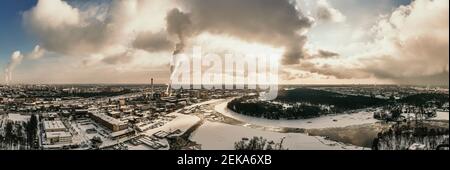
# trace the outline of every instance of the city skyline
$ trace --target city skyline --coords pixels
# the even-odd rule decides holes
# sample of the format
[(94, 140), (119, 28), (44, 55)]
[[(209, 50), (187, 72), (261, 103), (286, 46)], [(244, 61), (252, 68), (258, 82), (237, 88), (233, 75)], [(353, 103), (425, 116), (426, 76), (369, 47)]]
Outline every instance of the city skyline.
[(49, 1), (8, 1), (1, 8), (5, 13), (3, 20), (0, 44), (0, 83), (23, 84), (147, 84), (153, 76), (156, 84), (167, 84), (170, 76), (169, 62), (177, 44), (184, 44), (184, 51), (192, 51), (193, 46), (201, 46), (206, 52), (219, 53), (280, 53), (280, 84), (397, 84), (420, 85), (449, 85), (448, 9), (449, 2), (445, 0), (384, 0), (380, 1), (334, 0), (309, 1), (305, 0), (287, 1), (258, 0), (242, 1), (235, 0), (219, 1), (188, 0), (184, 1), (149, 1), (145, 0), (115, 1), (98, 0), (89, 2), (73, 0), (63, 1), (59, 0)]

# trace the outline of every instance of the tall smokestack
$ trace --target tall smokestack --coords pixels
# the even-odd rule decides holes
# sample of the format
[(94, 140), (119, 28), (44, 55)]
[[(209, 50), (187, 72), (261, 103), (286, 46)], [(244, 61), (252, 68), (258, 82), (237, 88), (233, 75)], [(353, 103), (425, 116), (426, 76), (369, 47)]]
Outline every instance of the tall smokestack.
[(154, 92), (154, 85), (153, 78), (151, 78), (151, 90), (153, 94)]
[[(174, 66), (172, 61), (170, 67), (170, 79), (166, 90), (166, 94), (167, 96), (171, 96), (171, 90), (172, 86), (171, 88), (172, 83), (172, 79), (174, 72), (173, 74), (174, 70)], [(173, 56), (172, 59), (173, 61)]]

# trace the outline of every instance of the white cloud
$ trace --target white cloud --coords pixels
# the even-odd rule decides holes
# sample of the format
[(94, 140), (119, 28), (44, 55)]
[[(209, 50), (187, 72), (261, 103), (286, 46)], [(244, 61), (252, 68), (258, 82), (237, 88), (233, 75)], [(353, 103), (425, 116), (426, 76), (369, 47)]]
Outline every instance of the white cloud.
[(24, 56), (20, 51), (17, 51), (13, 52), (10, 58), (10, 60), (4, 72), (5, 80), (5, 81), (7, 84), (11, 83), (12, 80), (13, 82), (13, 73), (16, 67), (21, 64), (24, 59), (28, 59), (35, 60), (39, 59), (43, 57), (45, 53), (45, 49), (43, 49), (38, 45), (36, 45), (32, 52)]
[(449, 45), (449, 18), (448, 11), (449, 1), (445, 0), (416, 0), (410, 4), (393, 10), (390, 14), (380, 16), (377, 18), (371, 17), (375, 22), (373, 28), (364, 32), (364, 38), (355, 38), (359, 41), (340, 46), (336, 52), (346, 53), (338, 60), (321, 61), (315, 60), (307, 66), (303, 60), (303, 65), (296, 68), (301, 70), (328, 76), (332, 76), (339, 79), (354, 79), (359, 82), (360, 79), (375, 78), (381, 82), (386, 81), (395, 83), (410, 84), (439, 85), (448, 85), (449, 81)]
[[(390, 16), (386, 16), (379, 20), (374, 29), (376, 39), (372, 47), (372, 54), (367, 57), (364, 62), (367, 66), (369, 71), (374, 73), (377, 77), (384, 78), (396, 79), (404, 83), (439, 83), (448, 84), (449, 42), (449, 18), (448, 11), (449, 1), (445, 0), (415, 0), (411, 5), (398, 7)], [(425, 81), (421, 82), (422, 78)]]
[(58, 0), (40, 0), (34, 8), (29, 16), (31, 22), (41, 22), (45, 21), (45, 24), (33, 23), (34, 24), (40, 24), (41, 29), (54, 29), (63, 28), (67, 26), (79, 26), (82, 21), (80, 14), (78, 9), (72, 7), (64, 1)]
[(161, 30), (165, 28), (165, 15), (167, 10), (170, 9), (172, 2), (162, 1), (134, 0), (125, 1), (115, 0), (106, 6), (93, 6), (81, 9), (70, 5), (66, 2), (61, 0), (39, 0), (37, 5), (23, 15), (25, 25), (33, 35), (35, 35), (45, 49), (65, 55), (76, 56), (88, 56), (94, 54), (100, 54), (109, 53), (116, 50), (112, 48), (123, 46), (129, 46), (140, 32), (147, 31)]

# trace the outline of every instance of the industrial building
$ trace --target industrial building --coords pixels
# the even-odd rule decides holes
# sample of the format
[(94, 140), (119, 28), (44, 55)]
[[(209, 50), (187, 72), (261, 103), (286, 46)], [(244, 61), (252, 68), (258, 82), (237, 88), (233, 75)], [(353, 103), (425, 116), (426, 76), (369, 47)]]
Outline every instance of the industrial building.
[(62, 121), (58, 121), (60, 120), (56, 121), (44, 121), (43, 123), (45, 132), (54, 132), (65, 131), (67, 130), (65, 126)]
[(62, 121), (58, 120), (56, 121), (44, 121), (43, 123), (45, 134), (45, 139), (46, 143), (51, 145), (60, 144), (70, 144), (72, 141), (72, 136), (68, 131), (68, 130)]
[(105, 127), (114, 132), (115, 132), (127, 129), (128, 127), (129, 126), (125, 123), (119, 120), (109, 116), (105, 114), (99, 113), (95, 111), (91, 112), (90, 111), (90, 115), (91, 119)]
[(47, 132), (45, 133), (46, 137), (46, 142), (49, 144), (68, 144), (72, 142), (72, 135), (68, 132)]

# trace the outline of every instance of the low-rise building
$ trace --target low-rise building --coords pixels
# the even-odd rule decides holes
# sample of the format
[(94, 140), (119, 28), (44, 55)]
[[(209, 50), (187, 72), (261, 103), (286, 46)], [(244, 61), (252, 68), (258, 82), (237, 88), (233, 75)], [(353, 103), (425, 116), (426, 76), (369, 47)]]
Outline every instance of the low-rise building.
[(95, 112), (91, 112), (90, 115), (91, 118), (95, 121), (103, 126), (107, 127), (110, 130), (114, 132), (115, 132), (127, 129), (128, 127), (129, 126), (125, 123), (119, 120), (102, 113)]
[(62, 121), (56, 120), (58, 121), (44, 121), (43, 123), (45, 132), (54, 132), (65, 131), (67, 130), (65, 126)]
[(46, 137), (46, 142), (49, 144), (67, 144), (72, 142), (72, 135), (70, 133), (66, 132), (47, 132), (45, 133)]

